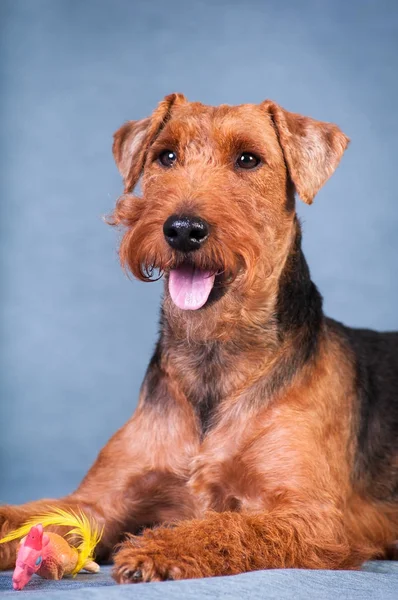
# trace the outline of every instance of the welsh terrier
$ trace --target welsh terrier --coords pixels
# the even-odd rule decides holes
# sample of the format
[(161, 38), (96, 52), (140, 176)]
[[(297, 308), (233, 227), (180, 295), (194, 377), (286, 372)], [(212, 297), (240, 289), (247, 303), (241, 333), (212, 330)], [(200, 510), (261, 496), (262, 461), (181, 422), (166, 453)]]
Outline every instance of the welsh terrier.
[[(164, 274), (165, 283), (160, 336), (141, 389), (138, 406), (132, 418), (112, 437), (77, 490), (59, 501), (47, 500), (0, 508), (1, 536), (50, 504), (83, 510), (105, 525), (98, 558), (107, 559), (116, 547), (114, 577), (120, 583), (228, 575), (268, 568), (357, 569), (366, 559), (389, 556), (398, 536), (398, 334), (348, 328), (324, 316), (321, 297), (311, 278), (301, 247), (301, 232), (295, 209), (295, 192), (308, 205), (336, 168), (349, 141), (337, 126), (288, 112), (270, 100), (258, 105), (212, 107), (188, 102), (181, 93), (167, 96), (149, 118), (125, 123), (115, 134), (113, 152), (126, 188), (109, 220), (125, 229), (120, 249), (121, 264), (144, 282)], [(15, 543), (0, 547), (0, 567), (10, 568), (15, 560)], [(142, 175), (142, 198), (133, 193)]]

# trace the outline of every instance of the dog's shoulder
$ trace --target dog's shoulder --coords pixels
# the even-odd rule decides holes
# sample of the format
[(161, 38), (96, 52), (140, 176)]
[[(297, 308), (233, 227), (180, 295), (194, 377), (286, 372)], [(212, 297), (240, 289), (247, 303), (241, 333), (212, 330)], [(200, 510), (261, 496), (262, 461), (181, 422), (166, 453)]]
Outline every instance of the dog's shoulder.
[(398, 332), (380, 332), (367, 329), (349, 328), (328, 318), (328, 325), (342, 340), (354, 361), (356, 372), (356, 387), (358, 402), (358, 417), (356, 422), (357, 438), (357, 452), (355, 464), (355, 476), (376, 498), (384, 500), (398, 500), (398, 494)]

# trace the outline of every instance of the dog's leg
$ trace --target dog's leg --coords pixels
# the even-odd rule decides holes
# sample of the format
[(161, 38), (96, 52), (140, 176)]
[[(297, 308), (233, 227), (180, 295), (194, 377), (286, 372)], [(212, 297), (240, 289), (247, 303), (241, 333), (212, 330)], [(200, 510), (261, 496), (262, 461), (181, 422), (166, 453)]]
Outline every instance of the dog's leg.
[[(0, 506), (0, 538), (19, 526), (29, 517), (47, 511), (52, 507), (80, 509), (97, 520), (100, 526), (104, 526), (103, 538), (97, 553), (98, 558), (106, 558), (125, 532), (136, 532), (143, 527), (166, 521), (192, 517), (196, 515), (191, 493), (186, 486), (191, 458), (197, 451), (199, 440), (197, 422), (192, 409), (184, 397), (172, 385), (158, 365), (152, 361), (143, 386), (138, 407), (131, 420), (115, 434), (104, 448), (76, 492), (60, 500), (44, 500), (19, 506)], [(0, 545), (0, 569), (10, 568), (14, 565), (17, 541)]]
[(280, 509), (261, 514), (227, 513), (209, 513), (205, 519), (182, 522), (175, 528), (162, 528), (145, 531), (142, 537), (132, 537), (124, 542), (115, 558), (114, 577), (117, 582), (124, 583), (229, 575), (256, 570), (274, 568), (348, 569), (357, 567), (374, 553), (375, 549), (368, 545), (352, 547), (345, 531), (342, 518), (332, 512), (303, 512), (302, 506), (298, 509)]

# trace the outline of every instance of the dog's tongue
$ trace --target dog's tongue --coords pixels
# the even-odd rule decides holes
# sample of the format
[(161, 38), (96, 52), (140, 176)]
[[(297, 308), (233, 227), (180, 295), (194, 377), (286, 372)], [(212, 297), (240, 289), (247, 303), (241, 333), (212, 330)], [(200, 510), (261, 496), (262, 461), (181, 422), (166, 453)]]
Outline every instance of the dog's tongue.
[(202, 307), (206, 302), (209, 296), (213, 286), (215, 278), (210, 272), (198, 269), (191, 265), (184, 264), (171, 270), (169, 276), (169, 290), (172, 300), (177, 307), (183, 310), (196, 310)]

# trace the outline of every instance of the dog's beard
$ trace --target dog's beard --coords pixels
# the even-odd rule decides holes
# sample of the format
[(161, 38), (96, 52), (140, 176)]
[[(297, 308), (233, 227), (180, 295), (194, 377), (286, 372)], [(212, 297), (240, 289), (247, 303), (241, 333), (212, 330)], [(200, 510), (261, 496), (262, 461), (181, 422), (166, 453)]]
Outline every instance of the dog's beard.
[[(222, 205), (208, 214), (204, 213), (203, 217), (212, 224), (212, 233), (203, 248), (189, 254), (181, 253), (169, 248), (161, 232), (166, 216), (176, 210), (163, 211), (163, 206), (156, 205), (154, 210), (145, 199), (126, 194), (119, 199), (113, 215), (109, 220), (111, 224), (126, 227), (119, 251), (122, 266), (142, 281), (154, 281), (166, 274), (166, 293), (171, 305), (185, 312), (187, 316), (198, 312), (200, 308), (216, 304), (230, 292), (239, 298), (239, 302), (248, 294), (252, 296), (254, 287), (259, 288), (259, 280), (264, 281), (272, 271), (271, 260), (274, 237), (272, 228), (259, 221), (258, 212), (243, 214), (237, 205), (234, 210), (227, 209)], [(270, 256), (264, 255), (264, 247), (270, 247)]]
[(186, 313), (197, 312), (200, 308), (214, 305), (232, 289), (242, 298), (251, 288), (259, 267), (265, 260), (260, 261), (262, 237), (251, 230), (248, 232), (240, 227), (238, 223), (232, 223), (231, 229), (226, 236), (220, 230), (206, 243), (205, 248), (188, 254), (177, 252), (167, 247), (164, 240), (159, 235), (162, 223), (138, 220), (125, 231), (120, 247), (120, 257), (123, 267), (130, 270), (137, 278), (143, 281), (156, 280), (166, 274), (166, 290), (172, 305)]
[(168, 287), (171, 299), (176, 306), (183, 310), (197, 310), (206, 304), (214, 285), (215, 279), (215, 274), (210, 271), (201, 269), (190, 263), (185, 262), (174, 268), (170, 269), (168, 283)]
[(166, 288), (169, 296), (174, 306), (181, 310), (188, 311), (196, 311), (201, 308), (220, 299), (241, 270), (243, 260), (233, 252), (228, 252), (226, 247), (220, 248), (216, 246), (187, 254), (168, 249), (162, 240), (155, 236), (149, 236), (147, 232), (141, 236), (141, 230), (137, 227), (126, 232), (123, 238), (120, 248), (120, 256), (123, 267), (127, 268), (138, 278), (143, 281), (149, 281), (159, 279), (164, 275), (166, 276)]

